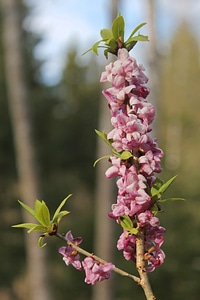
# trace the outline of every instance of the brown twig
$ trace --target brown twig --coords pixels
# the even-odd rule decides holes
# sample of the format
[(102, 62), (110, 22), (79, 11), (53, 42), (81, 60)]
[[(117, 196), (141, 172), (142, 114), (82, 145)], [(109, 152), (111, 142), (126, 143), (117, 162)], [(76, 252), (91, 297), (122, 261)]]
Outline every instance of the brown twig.
[(156, 300), (156, 299), (155, 295), (154, 295), (151, 287), (146, 269), (146, 267), (144, 257), (145, 252), (144, 245), (144, 230), (142, 229), (140, 229), (137, 235), (136, 244), (136, 267), (140, 276), (140, 280), (139, 284), (143, 289), (147, 300)]

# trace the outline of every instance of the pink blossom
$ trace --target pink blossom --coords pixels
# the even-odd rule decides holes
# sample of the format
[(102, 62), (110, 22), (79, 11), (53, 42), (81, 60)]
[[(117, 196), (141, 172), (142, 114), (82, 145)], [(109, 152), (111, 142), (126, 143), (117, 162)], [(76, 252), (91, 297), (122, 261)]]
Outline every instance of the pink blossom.
[(112, 218), (117, 218), (117, 217), (125, 215), (129, 215), (130, 211), (130, 209), (126, 202), (124, 198), (126, 197), (124, 197), (119, 195), (117, 198), (117, 203), (112, 205), (112, 214), (110, 214), (114, 217)]
[(123, 254), (126, 260), (131, 260), (135, 261), (135, 251), (136, 237), (133, 235), (129, 235), (125, 229), (124, 231), (120, 236), (119, 241), (118, 239), (117, 246), (118, 250), (123, 250)]
[(145, 227), (144, 226), (149, 224), (154, 227), (159, 225), (159, 220), (158, 218), (154, 216), (152, 212), (148, 210), (146, 210), (146, 211), (139, 214), (138, 213), (138, 218), (139, 224), (141, 227)]
[(165, 257), (165, 254), (162, 249), (158, 248), (150, 254), (150, 258), (148, 260), (147, 272), (152, 272), (154, 271), (156, 267), (160, 266), (164, 261)]
[[(150, 91), (146, 85), (148, 78), (144, 73), (144, 69), (142, 65), (138, 65), (135, 59), (130, 56), (127, 50), (123, 48), (118, 50), (118, 59), (106, 67), (101, 77), (101, 82), (110, 81), (111, 87), (103, 91), (103, 94), (107, 100), (111, 115), (111, 121), (113, 128), (107, 135), (108, 140), (112, 142), (112, 146), (120, 155), (112, 155), (109, 160), (112, 165), (106, 172), (106, 178), (117, 177), (116, 183), (118, 188), (117, 203), (112, 204), (112, 211), (108, 214), (119, 223), (119, 217), (125, 215), (130, 217), (140, 227), (145, 228), (145, 248), (147, 252), (146, 256), (148, 268), (148, 271), (152, 271), (164, 261), (164, 253), (160, 248), (164, 240), (163, 236), (165, 229), (159, 225), (159, 219), (154, 216), (150, 210), (153, 204), (149, 191), (155, 179), (155, 173), (161, 172), (160, 160), (163, 155), (163, 151), (157, 147), (157, 140), (149, 135), (152, 130), (150, 126), (155, 117), (155, 107), (147, 101), (147, 97)], [(135, 235), (124, 231), (119, 240), (117, 246), (119, 250), (123, 250), (124, 258), (135, 261)], [(120, 156), (125, 150), (130, 152), (130, 157), (126, 160), (121, 159)]]
[(102, 264), (96, 261), (91, 257), (87, 257), (83, 260), (82, 264), (85, 271), (86, 276), (85, 281), (88, 284), (95, 285), (96, 283), (110, 278), (110, 274), (111, 272), (115, 267), (112, 263), (108, 263)]
[[(80, 257), (77, 251), (73, 249), (73, 247), (69, 245), (65, 246), (63, 246), (59, 248), (59, 253), (63, 255), (63, 259), (67, 266), (71, 264), (74, 267), (78, 270), (81, 270), (82, 268), (80, 260)], [(68, 231), (65, 237), (66, 239), (67, 240), (75, 244), (75, 245), (79, 245), (82, 241), (82, 239), (81, 237), (75, 238), (74, 239), (71, 233), (71, 232), (72, 231)]]
[(119, 60), (124, 61), (128, 58), (129, 58), (129, 54), (128, 51), (124, 51), (123, 49), (119, 49), (118, 52), (118, 56)]
[(100, 80), (100, 82), (104, 82), (107, 81), (112, 82), (112, 73), (113, 63), (111, 62), (110, 64), (105, 67), (105, 71), (103, 72), (102, 73)]
[(111, 163), (112, 161), (112, 166), (108, 169), (107, 170), (105, 174), (107, 178), (111, 178), (112, 177), (117, 176), (121, 173), (122, 173), (121, 169), (126, 167), (125, 166), (121, 166), (121, 159), (114, 156), (111, 156), (110, 159)]

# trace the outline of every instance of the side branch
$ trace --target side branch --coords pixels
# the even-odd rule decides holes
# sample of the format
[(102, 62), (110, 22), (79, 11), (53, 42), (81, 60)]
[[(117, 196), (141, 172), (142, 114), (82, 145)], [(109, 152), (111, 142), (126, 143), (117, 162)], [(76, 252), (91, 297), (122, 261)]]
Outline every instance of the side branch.
[[(65, 236), (60, 234), (61, 233), (57, 233), (54, 235), (63, 240), (75, 250), (81, 254), (83, 254), (85, 256), (89, 256), (96, 260), (97, 261), (103, 264), (105, 264), (108, 262), (95, 255), (94, 254), (87, 251), (78, 246), (71, 242), (66, 239)], [(120, 269), (120, 268), (115, 267), (113, 271), (121, 275), (129, 278), (133, 280), (139, 284), (140, 284), (140, 278), (129, 273)]]
[(146, 267), (144, 257), (145, 252), (144, 245), (144, 230), (142, 229), (140, 229), (137, 235), (136, 244), (136, 267), (140, 276), (140, 280), (139, 284), (143, 289), (147, 300), (156, 300), (156, 299), (155, 295), (154, 295), (151, 287), (146, 269)]

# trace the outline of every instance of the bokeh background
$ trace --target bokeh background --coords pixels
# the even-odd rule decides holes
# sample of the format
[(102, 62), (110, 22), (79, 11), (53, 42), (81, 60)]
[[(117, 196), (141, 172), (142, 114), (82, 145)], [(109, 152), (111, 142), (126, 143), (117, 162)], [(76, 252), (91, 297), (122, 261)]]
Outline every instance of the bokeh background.
[(115, 247), (120, 231), (114, 222), (107, 217), (111, 204), (115, 202), (116, 192), (114, 182), (105, 179), (104, 174), (109, 162), (100, 162), (95, 169), (92, 162), (103, 153), (108, 154), (110, 149), (104, 148), (95, 135), (94, 129), (109, 130), (109, 117), (101, 93), (103, 87), (99, 82), (100, 75), (107, 62), (101, 51), (98, 57), (91, 53), (81, 54), (100, 38), (99, 33), (100, 29), (110, 27), (111, 21), (118, 11), (124, 16), (126, 23), (126, 37), (139, 23), (148, 22), (139, 32), (149, 35), (150, 42), (137, 44), (130, 54), (145, 66), (151, 90), (150, 100), (156, 107), (156, 118), (153, 129), (153, 134), (158, 137), (158, 145), (166, 152), (162, 162), (163, 171), (160, 177), (164, 180), (179, 174), (166, 196), (182, 197), (187, 200), (163, 205), (160, 215), (161, 225), (167, 228), (163, 248), (166, 254), (166, 262), (150, 275), (150, 281), (158, 299), (180, 300), (184, 299), (199, 300), (200, 290), (200, 201), (200, 171), (200, 139), (199, 135), (200, 125), (199, 111), (200, 107), (200, 2), (196, 0), (112, 0), (100, 0), (93, 2), (86, 0), (47, 0), (43, 1), (0, 0), (0, 258), (0, 300), (33, 300), (70, 299), (115, 300), (145, 299), (141, 289), (134, 282), (114, 274), (109, 282), (99, 283), (95, 288), (84, 284), (84, 273), (65, 266), (57, 249), (64, 243), (53, 238), (48, 240), (47, 250), (37, 248), (37, 235), (28, 235), (22, 230), (14, 229), (10, 226), (28, 218), (20, 209), (17, 198), (31, 205), (36, 198), (44, 200), (53, 212), (61, 201), (69, 194), (73, 194), (66, 204), (66, 209), (71, 212), (61, 224), (60, 231), (64, 233), (71, 229), (74, 236), (83, 236), (85, 248), (113, 261), (116, 265), (136, 275), (135, 265), (125, 262), (122, 255)]

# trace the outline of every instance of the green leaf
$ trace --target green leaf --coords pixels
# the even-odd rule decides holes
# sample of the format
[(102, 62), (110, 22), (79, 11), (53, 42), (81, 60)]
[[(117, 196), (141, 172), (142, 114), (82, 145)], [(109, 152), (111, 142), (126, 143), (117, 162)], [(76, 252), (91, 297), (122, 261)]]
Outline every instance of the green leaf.
[(107, 138), (107, 134), (103, 131), (104, 132), (101, 132), (95, 129), (96, 134), (109, 146), (111, 145), (109, 144), (111, 144)]
[(159, 193), (161, 193), (161, 194), (165, 192), (176, 178), (177, 178), (177, 175), (175, 176), (170, 179), (159, 188)]
[[(65, 204), (68, 199), (73, 195), (71, 194), (69, 194), (61, 203), (56, 210), (53, 217), (52, 221), (53, 223), (58, 222), (60, 221), (61, 217), (60, 219), (60, 211)], [(71, 212), (65, 211), (64, 210), (65, 214), (65, 215)], [(59, 218), (59, 221), (58, 220)]]
[(151, 189), (151, 195), (152, 197), (156, 196), (161, 197), (161, 195), (159, 191), (159, 190), (164, 183), (161, 179), (157, 178), (156, 179)]
[(128, 231), (128, 233), (133, 234), (137, 234), (138, 232), (138, 228), (135, 228), (133, 225), (133, 223), (129, 216), (125, 215), (123, 216), (122, 216), (119, 218), (120, 224), (122, 227), (124, 229)]
[(132, 153), (129, 151), (126, 150), (124, 151), (120, 154), (120, 158), (123, 160), (127, 160), (131, 157), (133, 157)]
[(164, 183), (164, 181), (162, 179), (158, 178), (157, 177), (153, 185), (156, 190), (159, 190), (160, 188)]
[(37, 231), (45, 233), (46, 231), (46, 227), (45, 227), (41, 225), (36, 224), (35, 227), (32, 228), (27, 232), (30, 233), (33, 231)]
[(132, 43), (125, 44), (125, 49), (126, 47), (127, 51), (130, 51), (132, 48), (133, 50), (133, 48), (137, 43), (137, 41), (133, 41)]
[[(117, 55), (118, 49), (124, 47), (129, 51), (131, 50), (138, 41), (147, 41), (149, 37), (138, 34), (139, 35), (134, 37), (134, 35), (140, 28), (146, 24), (147, 23), (142, 23), (135, 28), (131, 33), (129, 37), (125, 43), (124, 42), (124, 37), (125, 25), (124, 18), (120, 15), (118, 15), (116, 19), (113, 21), (111, 30), (106, 28), (102, 29), (100, 33), (102, 40), (98, 41), (88, 50), (83, 53), (83, 55), (89, 52), (89, 51), (93, 51), (97, 56), (98, 54), (98, 48), (103, 47), (101, 48), (105, 48), (104, 53), (105, 57), (108, 58), (108, 53), (112, 54)], [(101, 46), (99, 45), (102, 41), (105, 45)]]
[(108, 55), (109, 49), (108, 48), (104, 50), (104, 55), (106, 58), (107, 59), (108, 59)]
[[(48, 226), (47, 227), (51, 225), (50, 222), (50, 213), (48, 207), (47, 207), (45, 202), (44, 201), (38, 201), (37, 199), (36, 204), (36, 210), (35, 217), (40, 224), (44, 226)], [(40, 204), (39, 206), (39, 202), (40, 202)]]
[(101, 132), (95, 129), (96, 134), (108, 145), (112, 150), (113, 148), (110, 141), (107, 139), (107, 134), (105, 132)]
[(151, 196), (157, 199), (161, 198), (161, 196), (169, 187), (175, 179), (176, 179), (177, 175), (173, 177), (166, 182), (164, 183), (161, 179), (157, 178), (156, 179), (156, 180), (153, 185), (151, 189)]
[(112, 145), (111, 141), (107, 139), (107, 134), (105, 132), (101, 132), (95, 129), (96, 134), (111, 148), (114, 154), (118, 155), (116, 156), (120, 156), (120, 155), (112, 146)]
[(101, 40), (99, 41), (98, 41), (92, 46), (91, 50), (97, 55), (98, 55), (98, 50), (99, 44), (103, 41)]
[(129, 229), (133, 228), (133, 224), (132, 221), (129, 216), (125, 215), (123, 216), (121, 216), (120, 219), (120, 224), (123, 228), (128, 230)]
[(125, 42), (125, 46), (129, 46), (127, 45), (140, 41), (144, 41), (142, 42), (147, 41), (148, 41), (148, 36), (140, 35), (133, 37)]
[(38, 246), (41, 248), (45, 247), (47, 244), (48, 243), (44, 243), (43, 245), (44, 236), (41, 236), (38, 240)]
[(157, 202), (162, 203), (174, 201), (185, 201), (185, 199), (183, 198), (167, 198), (165, 199), (161, 199)]
[(14, 225), (11, 227), (18, 228), (22, 228), (29, 229), (28, 233), (29, 231), (29, 233), (33, 231), (36, 231), (45, 232), (46, 230), (44, 226), (32, 223), (23, 223), (21, 224)]
[(91, 51), (92, 51), (92, 46), (91, 48), (82, 53), (82, 56), (86, 54)]
[(159, 212), (159, 208), (156, 202), (151, 208), (151, 212), (155, 215)]
[(110, 39), (106, 41), (105, 42), (106, 46), (107, 44), (107, 49), (106, 50), (111, 53), (115, 53), (116, 55), (117, 43), (114, 39)]
[(138, 41), (145, 42), (143, 41), (148, 41), (148, 36), (139, 35), (134, 37), (133, 37), (127, 41), (126, 41), (125, 45), (124, 43), (126, 49), (129, 51), (135, 46)]
[(138, 232), (138, 228), (134, 228), (134, 227), (130, 229), (129, 232), (131, 234), (132, 234), (136, 235)]
[(36, 215), (37, 211), (39, 211), (41, 207), (42, 203), (40, 200), (36, 199), (34, 203), (34, 210)]
[(38, 224), (30, 223), (21, 223), (23, 224), (12, 225), (12, 227), (19, 228), (24, 228), (29, 229), (34, 227)]
[(133, 37), (133, 41), (148, 41), (148, 39), (149, 41), (148, 36), (140, 35), (140, 34), (137, 36)]
[[(112, 151), (115, 155), (123, 160), (126, 160), (133, 156), (130, 151), (128, 151), (126, 150), (121, 153), (117, 152), (112, 145), (112, 141), (107, 139), (107, 134), (105, 132), (101, 132), (95, 129), (96, 134), (112, 149)], [(97, 166), (95, 165), (102, 159), (106, 158), (110, 158), (111, 155), (107, 155), (105, 156), (104, 156), (98, 159), (94, 162), (93, 166)]]
[(19, 200), (18, 199), (19, 204), (30, 214), (34, 217), (35, 217), (35, 211), (31, 208)]
[(135, 28), (131, 33), (129, 37), (125, 43), (126, 43), (130, 40), (128, 39), (131, 39), (136, 32), (142, 27), (147, 24), (145, 22), (140, 24), (136, 27)]
[(107, 155), (102, 157), (101, 157), (96, 160), (93, 164), (94, 168), (100, 160), (108, 158), (106, 159), (109, 159), (111, 155)]
[(112, 32), (114, 40), (116, 40), (116, 42), (119, 38), (121, 42), (124, 42), (124, 31), (125, 25), (124, 18), (122, 16), (118, 16), (113, 22), (112, 27)]
[(111, 30), (109, 29), (102, 29), (100, 32), (100, 34), (102, 38), (104, 41), (107, 40), (113, 39), (113, 34)]
[(34, 205), (34, 210), (30, 208), (26, 205), (20, 201), (19, 202), (22, 207), (36, 219), (39, 223), (39, 224), (30, 223), (26, 223), (14, 225), (11, 227), (21, 228), (25, 228), (29, 229), (29, 232), (34, 231), (40, 231), (44, 233), (49, 234), (55, 232), (55, 226), (56, 224), (56, 228), (62, 217), (70, 213), (66, 210), (62, 211), (61, 210), (64, 205), (71, 195), (70, 193), (64, 200), (63, 200), (56, 210), (53, 217), (52, 222), (50, 219), (50, 213), (48, 208), (45, 202), (43, 201), (35, 200)]
[(58, 213), (55, 219), (54, 223), (59, 223), (61, 221), (62, 217), (70, 213), (69, 211), (63, 210), (65, 211), (60, 211), (62, 212)]
[(139, 34), (136, 36), (133, 35), (142, 27), (147, 23), (142, 23), (136, 27), (132, 32), (129, 37), (124, 44), (127, 50), (130, 51), (135, 45), (138, 41), (143, 41), (141, 42), (148, 41), (148, 36), (146, 36)]
[(92, 51), (97, 55), (98, 55), (98, 50), (99, 44), (104, 40), (100, 40), (98, 41), (89, 49), (85, 51), (82, 55), (84, 55), (89, 52)]

